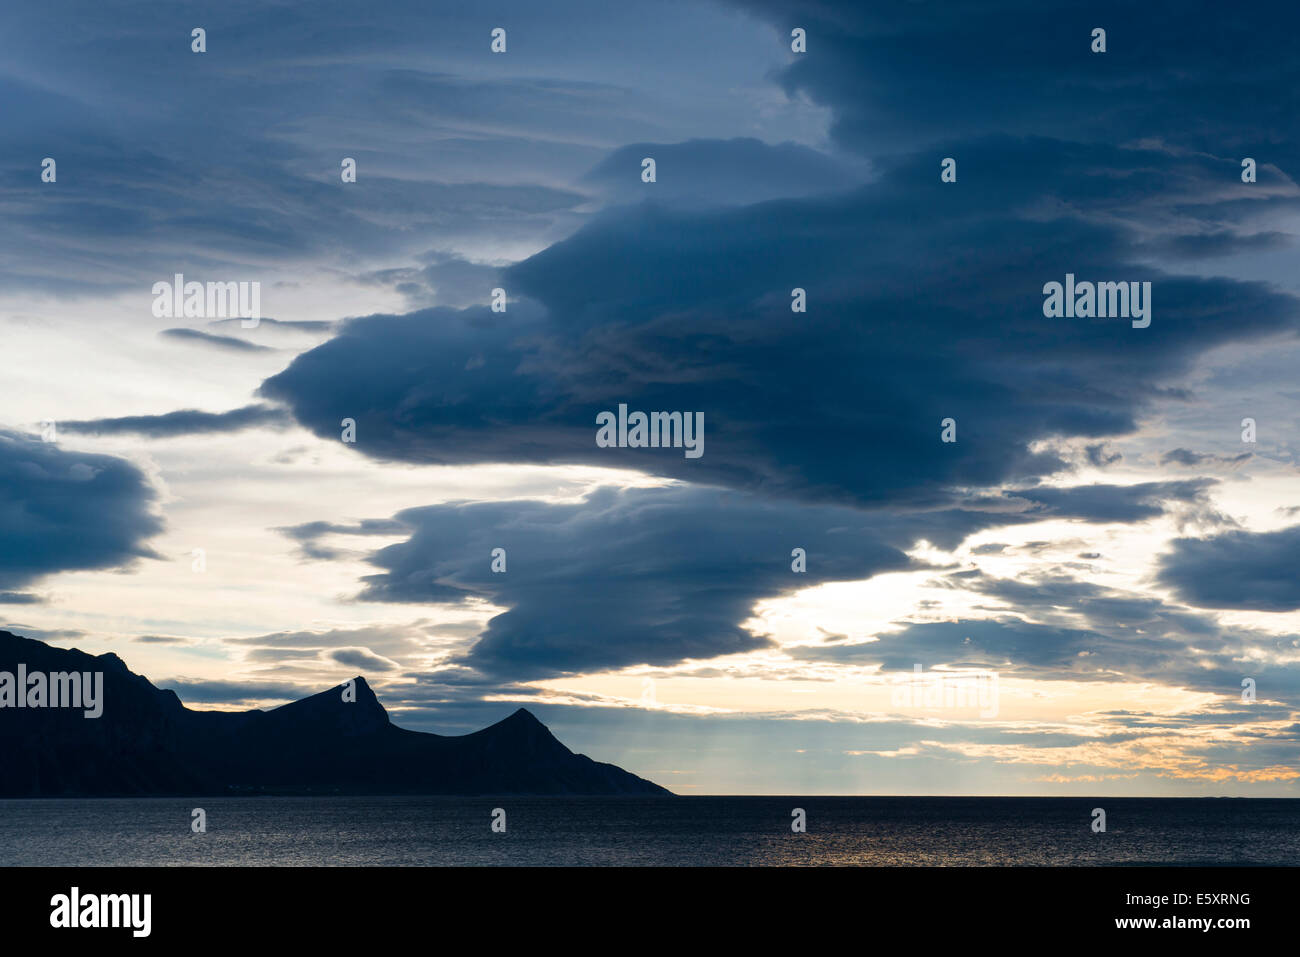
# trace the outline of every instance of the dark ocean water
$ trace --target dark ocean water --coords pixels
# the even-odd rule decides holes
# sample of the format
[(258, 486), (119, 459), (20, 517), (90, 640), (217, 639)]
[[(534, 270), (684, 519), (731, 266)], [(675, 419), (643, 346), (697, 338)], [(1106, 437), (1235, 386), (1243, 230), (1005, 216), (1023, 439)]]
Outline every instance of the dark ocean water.
[[(1189, 865), (1300, 865), (1300, 800), (855, 797), (508, 798), (384, 797), (251, 798), (0, 801), (0, 865), (258, 865)], [(791, 833), (791, 810), (799, 806), (807, 812), (807, 833)], [(191, 832), (191, 810), (206, 809), (208, 833)], [(1107, 811), (1106, 833), (1090, 830), (1095, 806)], [(492, 810), (506, 810), (506, 833), (491, 832)]]

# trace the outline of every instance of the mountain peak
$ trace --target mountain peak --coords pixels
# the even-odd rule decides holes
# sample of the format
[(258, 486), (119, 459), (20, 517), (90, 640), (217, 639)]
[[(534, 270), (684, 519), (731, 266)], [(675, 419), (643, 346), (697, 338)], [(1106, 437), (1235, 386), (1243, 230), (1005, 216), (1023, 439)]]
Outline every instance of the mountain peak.
[[(374, 691), (363, 676), (357, 676), (351, 679), (355, 692), (356, 704), (363, 705), (372, 710), (377, 709), (386, 716), (386, 712)], [(340, 693), (347, 683), (340, 686)]]
[(508, 721), (525, 722), (545, 727), (541, 721), (526, 708), (520, 707), (513, 712), (506, 720)]
[(277, 722), (329, 728), (345, 734), (367, 733), (388, 725), (390, 721), (387, 712), (364, 677), (358, 676), (346, 681), (327, 690), (269, 710), (266, 714), (274, 717)]
[(527, 709), (520, 707), (503, 719), (476, 733), (494, 741), (505, 741), (531, 749), (541, 749), (545, 751), (557, 750), (569, 753), (562, 743), (558, 741), (548, 727)]
[(555, 738), (549, 728), (528, 709), (521, 707), (485, 730), (498, 729), (540, 740)]
[(113, 652), (105, 652), (96, 656), (96, 660), (102, 662), (107, 666), (123, 672), (129, 672), (125, 662), (120, 656)]
[(93, 656), (0, 631), (0, 670), (14, 670), (20, 661), (44, 671), (103, 670), (106, 706), (99, 721), (82, 721), (52, 709), (0, 709), (0, 752), (6, 759), (6, 774), (0, 774), (0, 797), (91, 796), (247, 793), (368, 794), (668, 794), (662, 788), (616, 767), (574, 754), (528, 709), (520, 707), (494, 725), (469, 734), (444, 737), (394, 726), (365, 676), (358, 675), (311, 696), (266, 711), (189, 711), (173, 691), (156, 689), (146, 677), (132, 673), (117, 655)]

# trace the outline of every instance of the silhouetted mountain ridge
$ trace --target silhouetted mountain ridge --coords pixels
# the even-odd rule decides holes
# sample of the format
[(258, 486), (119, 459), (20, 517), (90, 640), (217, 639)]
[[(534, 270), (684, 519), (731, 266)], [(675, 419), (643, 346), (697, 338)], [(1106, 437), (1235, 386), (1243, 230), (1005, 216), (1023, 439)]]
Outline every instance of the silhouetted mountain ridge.
[(344, 700), (345, 684), (273, 709), (236, 712), (190, 711), (173, 691), (159, 689), (112, 653), (93, 656), (0, 631), (0, 671), (16, 673), (20, 661), (32, 672), (103, 672), (103, 714), (91, 720), (76, 708), (0, 708), (0, 797), (37, 797), (256, 794), (545, 794), (568, 795), (669, 794), (665, 789), (621, 769), (570, 751), (530, 712), (521, 707), (498, 723), (464, 736), (441, 736), (396, 727), (364, 677), (352, 679), (355, 700)]

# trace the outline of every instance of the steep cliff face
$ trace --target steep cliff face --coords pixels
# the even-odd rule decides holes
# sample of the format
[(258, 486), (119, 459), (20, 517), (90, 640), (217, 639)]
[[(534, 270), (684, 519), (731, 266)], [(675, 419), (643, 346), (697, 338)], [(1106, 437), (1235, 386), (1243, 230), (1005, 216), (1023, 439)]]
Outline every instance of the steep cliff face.
[(559, 795), (669, 794), (665, 789), (616, 767), (570, 752), (525, 708), (474, 734), (449, 737), (396, 728), (364, 678), (355, 678), (349, 696), (342, 685), (273, 710), (236, 713), (189, 711), (173, 692), (158, 689), (112, 654), (93, 656), (0, 631), (0, 676), (25, 674), (102, 674), (101, 716), (89, 719), (80, 707), (0, 707), (0, 797), (290, 793), (554, 794)]

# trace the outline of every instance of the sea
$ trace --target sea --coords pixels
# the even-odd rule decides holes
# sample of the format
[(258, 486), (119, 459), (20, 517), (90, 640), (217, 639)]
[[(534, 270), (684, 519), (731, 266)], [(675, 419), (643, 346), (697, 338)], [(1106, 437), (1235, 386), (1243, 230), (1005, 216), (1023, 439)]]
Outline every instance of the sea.
[[(0, 866), (447, 866), (997, 866), (1193, 866), (1300, 865), (1300, 799), (1210, 799), (955, 797), (739, 797), (717, 796), (588, 798), (556, 797), (217, 797), (202, 799), (89, 799), (0, 800)], [(196, 809), (202, 809), (206, 831), (195, 831)], [(1096, 808), (1104, 811), (1105, 831), (1097, 830)]]

